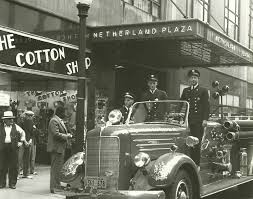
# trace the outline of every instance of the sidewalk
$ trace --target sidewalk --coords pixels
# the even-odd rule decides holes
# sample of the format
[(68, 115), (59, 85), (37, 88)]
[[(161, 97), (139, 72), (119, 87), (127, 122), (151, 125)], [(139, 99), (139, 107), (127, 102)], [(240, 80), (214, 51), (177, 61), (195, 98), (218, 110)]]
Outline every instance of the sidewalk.
[(18, 187), (14, 190), (7, 187), (8, 188), (0, 189), (0, 198), (3, 199), (62, 199), (66, 197), (56, 194), (51, 194), (49, 190), (49, 182), (50, 166), (38, 166), (36, 171), (38, 172), (38, 175), (34, 175), (34, 179), (24, 179), (20, 178), (17, 183), (16, 187)]

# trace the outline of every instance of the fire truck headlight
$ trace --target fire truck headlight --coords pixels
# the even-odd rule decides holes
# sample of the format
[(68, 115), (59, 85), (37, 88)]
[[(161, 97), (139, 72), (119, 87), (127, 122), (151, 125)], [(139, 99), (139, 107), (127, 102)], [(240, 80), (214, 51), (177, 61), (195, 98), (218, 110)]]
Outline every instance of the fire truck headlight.
[(150, 162), (150, 156), (147, 154), (143, 152), (141, 152), (137, 154), (134, 158), (134, 164), (138, 167), (140, 168), (145, 166), (149, 164)]

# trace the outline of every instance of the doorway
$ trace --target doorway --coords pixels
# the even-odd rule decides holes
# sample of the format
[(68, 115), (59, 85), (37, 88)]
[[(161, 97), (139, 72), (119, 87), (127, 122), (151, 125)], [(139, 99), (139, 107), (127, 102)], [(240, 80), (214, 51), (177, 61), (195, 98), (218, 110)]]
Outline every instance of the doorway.
[(143, 93), (144, 92), (148, 89), (147, 83), (147, 79), (149, 75), (154, 74), (158, 76), (159, 82), (158, 88), (164, 90), (166, 90), (166, 72), (159, 71), (154, 69), (141, 67), (121, 67), (117, 69), (116, 68), (115, 77), (115, 103), (116, 107), (121, 107), (123, 103), (123, 96), (125, 92), (132, 92), (135, 96), (136, 97), (135, 101), (140, 101)]

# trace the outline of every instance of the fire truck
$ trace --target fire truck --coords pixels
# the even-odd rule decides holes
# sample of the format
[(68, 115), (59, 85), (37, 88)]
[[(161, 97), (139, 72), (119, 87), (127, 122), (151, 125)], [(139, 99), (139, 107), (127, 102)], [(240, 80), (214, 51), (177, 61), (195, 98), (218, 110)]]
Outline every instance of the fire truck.
[[(94, 129), (88, 132), (86, 137), (85, 150), (74, 155), (65, 163), (61, 171), (63, 186), (62, 194), (69, 198), (123, 198), (135, 199), (139, 198), (158, 199), (191, 199), (202, 198), (225, 190), (235, 186), (242, 188), (249, 185), (253, 180), (253, 120), (249, 118), (229, 118), (211, 117), (204, 131), (203, 139), (199, 140), (195, 137), (191, 136), (188, 123), (189, 104), (185, 101), (175, 100), (164, 100), (160, 101), (150, 101), (138, 102), (133, 105), (125, 124), (120, 123), (122, 114), (117, 110), (113, 110), (109, 115), (109, 122), (103, 127)], [(189, 151), (199, 143), (201, 146), (201, 152), (200, 169), (189, 156)]]

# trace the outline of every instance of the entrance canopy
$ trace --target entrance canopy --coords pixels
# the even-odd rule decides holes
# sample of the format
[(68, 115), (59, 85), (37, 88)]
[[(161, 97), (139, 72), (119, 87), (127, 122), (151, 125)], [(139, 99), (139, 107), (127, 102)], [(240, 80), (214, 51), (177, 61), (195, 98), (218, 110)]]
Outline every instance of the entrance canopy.
[(111, 59), (115, 59), (116, 64), (128, 63), (153, 66), (158, 67), (176, 67), (199, 66), (205, 66), (203, 67), (224, 65), (228, 66), (235, 65), (253, 65), (253, 52), (239, 43), (233, 40), (224, 34), (216, 30), (209, 25), (197, 19), (190, 19), (188, 20), (158, 22), (111, 26), (96, 27), (92, 28), (90, 37), (92, 41), (95, 52), (101, 53)]

